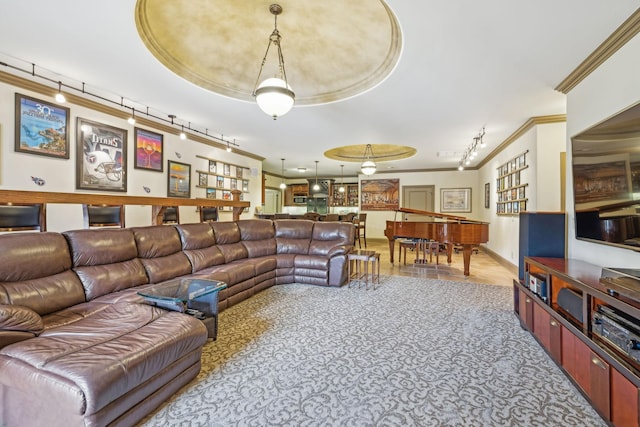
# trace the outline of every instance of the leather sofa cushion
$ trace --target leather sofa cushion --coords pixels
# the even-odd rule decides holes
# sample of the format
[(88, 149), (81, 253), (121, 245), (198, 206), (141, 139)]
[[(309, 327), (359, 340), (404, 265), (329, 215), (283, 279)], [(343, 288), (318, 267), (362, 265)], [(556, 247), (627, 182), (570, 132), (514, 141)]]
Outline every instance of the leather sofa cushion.
[(71, 249), (71, 253), (74, 267), (78, 266), (111, 264), (130, 260), (138, 256), (138, 252), (132, 230), (126, 229), (105, 229), (103, 230), (81, 230), (67, 231), (63, 233), (67, 240)]
[(148, 283), (148, 278), (145, 269), (140, 260), (136, 258), (125, 262), (120, 262), (108, 265), (102, 265), (78, 267), (74, 269), (81, 281), (85, 290), (87, 300), (92, 300), (100, 296), (137, 286)]
[(37, 337), (7, 346), (0, 350), (0, 370), (3, 374), (3, 383), (28, 393), (33, 392), (40, 396), (55, 396), (62, 406), (71, 408), (71, 412), (79, 415), (95, 413), (151, 378), (189, 352), (196, 351), (206, 343), (207, 331), (201, 321), (177, 312), (170, 312), (143, 304), (111, 304), (105, 309), (71, 324), (46, 331)]
[(172, 226), (162, 225), (156, 225), (158, 226), (138, 227), (132, 229), (135, 239), (139, 258), (157, 258), (173, 254), (182, 250), (182, 245), (179, 234), (176, 228)]
[(187, 257), (192, 267), (192, 272), (195, 273), (205, 268), (218, 265), (225, 263), (225, 258), (223, 254), (217, 246), (213, 246), (200, 249), (184, 250), (183, 252)]
[(87, 300), (91, 300), (99, 296), (147, 283), (148, 279), (144, 268), (137, 256), (137, 250), (133, 232), (127, 229), (106, 229), (104, 230), (76, 230), (63, 233), (69, 243), (71, 250), (74, 268), (83, 285)]
[(0, 330), (6, 330), (39, 333), (44, 329), (44, 324), (41, 316), (34, 311), (26, 307), (21, 306), (0, 304)]
[[(0, 283), (0, 304), (13, 304), (27, 307), (33, 310), (41, 316), (81, 303), (85, 302), (85, 295), (83, 287), (76, 274), (71, 270), (67, 270), (61, 273), (35, 279), (16, 282), (4, 283)], [(34, 262), (34, 264), (39, 264), (39, 262)]]
[(307, 254), (309, 250), (309, 246), (311, 239), (314, 222), (309, 220), (283, 220), (274, 221), (275, 227), (275, 234), (278, 254)]
[(241, 241), (241, 237), (240, 230), (236, 222), (212, 222), (214, 223), (209, 223), (213, 229), (216, 242), (216, 244), (221, 245), (227, 244), (238, 243)]
[(176, 225), (175, 227), (179, 233), (183, 250), (190, 250), (206, 248), (216, 245), (216, 243), (213, 230), (208, 223), (196, 223), (192, 224)]
[(241, 241), (250, 241), (271, 239), (275, 237), (275, 231), (273, 223), (271, 220), (259, 219), (252, 219), (248, 220), (242, 220), (236, 221), (241, 234)]
[(275, 230), (272, 221), (268, 220), (255, 219), (253, 220), (242, 220), (237, 222), (241, 235), (242, 243), (245, 247), (249, 258), (263, 257), (270, 255), (275, 255), (277, 251), (275, 236)]
[(327, 256), (331, 250), (337, 246), (348, 246), (352, 245), (354, 233), (353, 225), (349, 223), (323, 222), (316, 222), (313, 229), (312, 241), (310, 245), (308, 254), (312, 255)]
[(180, 276), (186, 275), (192, 273), (192, 267), (186, 255), (182, 252), (178, 252), (171, 255), (154, 258), (144, 259), (140, 260), (144, 267), (150, 283), (157, 283), (171, 279)]

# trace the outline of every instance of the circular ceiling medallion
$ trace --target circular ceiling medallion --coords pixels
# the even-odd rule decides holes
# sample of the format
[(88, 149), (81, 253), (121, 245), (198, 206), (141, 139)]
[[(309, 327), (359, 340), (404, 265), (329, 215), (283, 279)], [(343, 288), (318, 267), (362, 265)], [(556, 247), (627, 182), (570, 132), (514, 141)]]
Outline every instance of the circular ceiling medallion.
[[(373, 154), (370, 158), (376, 162), (380, 162), (404, 159), (414, 156), (417, 151), (414, 147), (386, 144), (371, 144)], [(364, 159), (364, 155), (367, 144), (361, 144), (359, 145), (353, 145), (334, 148), (325, 152), (324, 156), (328, 158), (345, 162), (362, 162)]]
[[(378, 85), (395, 69), (402, 51), (402, 37), (399, 23), (388, 5), (382, 0), (298, 0), (294, 1), (278, 1), (283, 10), (277, 18), (277, 27), (282, 39), (281, 43), (287, 79), (296, 95), (296, 106), (329, 103), (358, 95)], [(222, 95), (245, 101), (254, 102), (253, 92), (270, 36), (274, 28), (274, 17), (268, 10), (273, 1), (203, 0), (191, 0), (187, 3), (170, 0), (137, 0), (135, 14), (137, 30), (144, 44), (157, 59), (174, 73), (199, 86)], [(273, 76), (277, 62), (272, 48), (263, 72), (263, 78)]]

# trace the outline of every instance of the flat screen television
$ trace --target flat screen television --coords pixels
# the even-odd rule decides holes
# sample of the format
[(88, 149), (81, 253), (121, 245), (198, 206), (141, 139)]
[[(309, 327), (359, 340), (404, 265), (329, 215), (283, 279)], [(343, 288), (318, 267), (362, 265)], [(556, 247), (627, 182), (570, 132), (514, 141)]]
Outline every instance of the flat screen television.
[(636, 104), (577, 135), (572, 138), (572, 170), (574, 193), (576, 238), (640, 251), (640, 104)]

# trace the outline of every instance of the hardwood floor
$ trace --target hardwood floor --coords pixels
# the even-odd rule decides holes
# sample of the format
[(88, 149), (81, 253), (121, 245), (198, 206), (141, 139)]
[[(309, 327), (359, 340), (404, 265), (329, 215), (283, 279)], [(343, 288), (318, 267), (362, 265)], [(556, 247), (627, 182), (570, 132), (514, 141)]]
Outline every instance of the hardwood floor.
[(394, 264), (390, 263), (388, 243), (387, 239), (367, 239), (367, 250), (372, 250), (380, 253), (381, 275), (391, 275), (408, 276), (460, 281), (468, 281), (478, 283), (487, 283), (504, 286), (512, 286), (513, 279), (517, 278), (517, 267), (507, 268), (480, 248), (478, 254), (472, 254), (470, 265), (470, 276), (463, 276), (463, 258), (462, 253), (452, 255), (452, 263), (448, 266), (445, 252), (439, 255), (439, 264), (436, 265), (435, 256), (432, 263), (420, 264), (414, 264), (415, 253), (407, 250), (407, 262), (406, 266), (400, 258), (397, 242)]

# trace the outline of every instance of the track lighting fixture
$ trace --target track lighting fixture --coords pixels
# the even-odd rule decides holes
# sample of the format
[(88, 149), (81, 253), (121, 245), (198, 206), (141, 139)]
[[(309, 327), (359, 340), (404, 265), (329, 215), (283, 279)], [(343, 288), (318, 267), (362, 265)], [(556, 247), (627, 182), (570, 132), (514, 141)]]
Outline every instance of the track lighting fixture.
[(486, 144), (483, 140), (483, 136), (485, 135), (485, 128), (483, 127), (479, 134), (473, 138), (473, 142), (465, 151), (462, 157), (459, 162), (458, 170), (462, 171), (467, 166), (471, 164), (471, 160), (477, 157), (480, 148), (486, 148)]
[(132, 108), (132, 113), (131, 117), (127, 118), (129, 119), (127, 120), (130, 125), (135, 125), (136, 121), (135, 116), (135, 108)]
[(231, 142), (227, 141), (227, 145), (226, 150), (228, 152), (232, 152), (232, 147), (231, 149), (230, 143)]
[(182, 125), (181, 128), (182, 129), (180, 134), (179, 135), (179, 136), (181, 140), (185, 140), (187, 137), (184, 131), (184, 125)]
[(60, 103), (64, 103), (66, 102), (66, 98), (64, 94), (62, 93), (61, 88), (62, 84), (60, 80), (58, 83), (58, 93), (56, 93), (55, 98), (56, 102)]

